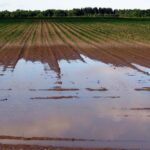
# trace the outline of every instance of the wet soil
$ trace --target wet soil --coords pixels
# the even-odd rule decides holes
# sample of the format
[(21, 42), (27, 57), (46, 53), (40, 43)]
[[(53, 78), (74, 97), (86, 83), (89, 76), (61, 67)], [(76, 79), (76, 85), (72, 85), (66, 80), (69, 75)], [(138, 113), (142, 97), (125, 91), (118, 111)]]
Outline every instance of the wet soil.
[[(41, 150), (45, 149), (76, 150), (84, 150), (88, 149), (93, 150), (104, 150), (100, 147), (113, 147), (117, 149), (121, 147), (128, 149), (148, 149), (150, 146), (150, 136), (149, 132), (150, 128), (149, 112), (150, 100), (149, 90), (150, 84), (150, 45), (144, 42), (134, 41), (115, 40), (110, 37), (105, 41), (101, 41), (101, 37), (93, 32), (89, 33), (94, 37), (84, 36), (87, 33), (79, 34), (83, 29), (79, 30), (77, 25), (62, 24), (45, 21), (39, 21), (38, 23), (25, 26), (23, 31), (20, 36), (0, 43), (0, 144), (0, 149), (8, 150), (33, 149)], [(19, 27), (10, 29), (12, 31), (21, 29), (23, 25), (19, 25)]]
[(124, 149), (119, 149), (105, 148), (74, 148), (60, 147), (46, 146), (40, 146), (26, 145), (12, 145), (0, 144), (0, 149), (3, 150), (126, 150)]
[(134, 90), (139, 91), (150, 91), (150, 87), (145, 87), (141, 88), (137, 88)]

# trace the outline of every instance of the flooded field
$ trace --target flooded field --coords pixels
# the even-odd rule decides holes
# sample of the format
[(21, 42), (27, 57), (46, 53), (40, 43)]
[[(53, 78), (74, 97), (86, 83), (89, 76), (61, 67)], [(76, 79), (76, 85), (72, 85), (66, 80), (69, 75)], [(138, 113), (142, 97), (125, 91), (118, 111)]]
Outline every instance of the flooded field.
[[(150, 45), (149, 43), (150, 37), (144, 35), (145, 31), (150, 32), (150, 23), (142, 23), (136, 24), (138, 31), (132, 31), (133, 23), (118, 23), (103, 22), (85, 23), (61, 22), (44, 20), (40, 21), (5, 22), (0, 23), (0, 144), (8, 150), (10, 145), (20, 149), (20, 144), (27, 145), (37, 145), (45, 147), (50, 146), (49, 149), (53, 149), (53, 147), (69, 147), (67, 148), (59, 148), (70, 150), (80, 148), (86, 149), (103, 148), (118, 149), (116, 148), (133, 149), (148, 149), (150, 146), (150, 136), (149, 132), (150, 128)], [(118, 28), (119, 31), (114, 34)], [(37, 147), (32, 149), (41, 149)]]

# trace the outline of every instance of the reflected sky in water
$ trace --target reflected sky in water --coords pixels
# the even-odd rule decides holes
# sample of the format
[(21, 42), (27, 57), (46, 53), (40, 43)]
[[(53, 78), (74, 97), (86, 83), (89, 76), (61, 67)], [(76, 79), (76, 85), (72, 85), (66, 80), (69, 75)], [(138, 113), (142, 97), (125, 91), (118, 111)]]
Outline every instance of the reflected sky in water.
[[(117, 147), (122, 145), (126, 148), (136, 148), (138, 147), (145, 148), (141, 145), (146, 142), (145, 147), (149, 147), (150, 137), (149, 131), (150, 129), (150, 106), (150, 93), (147, 91), (135, 91), (136, 88), (150, 87), (150, 76), (143, 73), (143, 72), (150, 72), (150, 69), (133, 63), (138, 68), (143, 71), (136, 70), (127, 66), (121, 67), (117, 67), (112, 64), (106, 64), (102, 62), (91, 59), (83, 55), (80, 56), (85, 60), (83, 61), (79, 59), (66, 61), (67, 60), (59, 60), (60, 73), (50, 68), (48, 63), (42, 63), (39, 61), (33, 62), (20, 59), (14, 68), (8, 66), (5, 72), (2, 64), (0, 68), (0, 135), (18, 136), (25, 137), (53, 137), (90, 139), (101, 140), (101, 142), (74, 142), (73, 145), (71, 141), (69, 145), (94, 147), (99, 146), (110, 146)], [(47, 89), (56, 89), (54, 88), (71, 89), (79, 89), (76, 91), (51, 91)], [(67, 142), (54, 141), (52, 142), (48, 142), (54, 145), (67, 145)], [(87, 88), (96, 89), (106, 88), (108, 91), (88, 91)], [(54, 99), (59, 96), (73, 96), (73, 98), (67, 99)], [(5, 143), (14, 142), (10, 140), (6, 141), (0, 140)], [(44, 144), (44, 141), (35, 142), (35, 143)], [(48, 99), (48, 97), (53, 97), (52, 99)], [(140, 110), (135, 108), (144, 108)]]

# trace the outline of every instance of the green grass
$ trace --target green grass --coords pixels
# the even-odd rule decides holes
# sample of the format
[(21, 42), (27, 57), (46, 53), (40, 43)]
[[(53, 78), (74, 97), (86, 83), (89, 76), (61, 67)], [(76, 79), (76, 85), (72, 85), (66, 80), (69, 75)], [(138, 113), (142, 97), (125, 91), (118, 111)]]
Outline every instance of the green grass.
[[(50, 24), (54, 24), (61, 28), (61, 33), (58, 33), (54, 25), (52, 25), (53, 31), (52, 33), (49, 28), (49, 35), (52, 38), (57, 36), (64, 41), (63, 37), (70, 38), (70, 40), (72, 36), (76, 36), (80, 41), (87, 42), (92, 41), (96, 43), (103, 41), (103, 42), (108, 40), (117, 41), (133, 41), (144, 42), (149, 44), (150, 42), (150, 18), (98, 18), (80, 17), (64, 18), (60, 17), (62, 18), (57, 18), (45, 19), (44, 21), (48, 22)], [(35, 29), (41, 21), (41, 19), (1, 19), (0, 22), (0, 43), (9, 41), (14, 41), (20, 37), (21, 38), (25, 30), (27, 30), (30, 26), (34, 25)], [(34, 41), (36, 37), (36, 32), (33, 32), (33, 37), (32, 41)], [(63, 34), (64, 36), (60, 35)], [(42, 36), (44, 36), (43, 33)]]

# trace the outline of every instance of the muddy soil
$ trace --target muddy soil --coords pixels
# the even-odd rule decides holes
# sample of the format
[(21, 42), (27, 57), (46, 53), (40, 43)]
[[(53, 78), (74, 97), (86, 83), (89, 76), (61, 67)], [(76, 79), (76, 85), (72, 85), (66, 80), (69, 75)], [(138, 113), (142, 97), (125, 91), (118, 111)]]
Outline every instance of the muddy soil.
[(12, 145), (0, 144), (0, 149), (3, 150), (126, 150), (124, 149), (119, 149), (105, 148), (89, 148), (91, 149), (87, 148), (71, 148), (59, 147), (45, 146), (39, 146), (25, 145)]
[[(130, 40), (126, 41), (121, 39), (117, 40), (107, 36), (102, 37), (94, 30), (85, 31), (91, 27), (87, 27), (84, 29), (75, 24), (62, 24), (45, 21), (40, 21), (29, 25), (15, 25), (11, 27), (9, 31), (13, 36), (14, 31), (22, 30), (21, 34), (15, 35), (11, 40), (4, 31), (4, 40), (0, 42), (0, 144), (0, 149), (5, 150), (25, 150), (29, 149), (34, 150), (44, 150), (48, 149), (53, 150), (88, 150), (113, 150), (109, 146), (118, 149), (122, 147), (126, 149), (148, 149), (150, 146), (150, 110), (149, 112), (150, 100), (150, 46), (147, 41)], [(104, 149), (100, 147), (109, 147)]]

